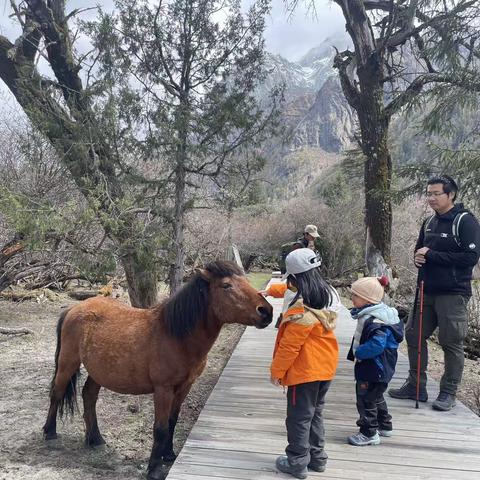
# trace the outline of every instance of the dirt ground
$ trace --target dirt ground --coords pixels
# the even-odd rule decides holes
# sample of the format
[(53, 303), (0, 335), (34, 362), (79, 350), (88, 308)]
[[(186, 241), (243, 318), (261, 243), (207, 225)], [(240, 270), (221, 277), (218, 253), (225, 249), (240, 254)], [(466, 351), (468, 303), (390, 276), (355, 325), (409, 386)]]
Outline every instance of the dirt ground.
[[(42, 438), (42, 428), (48, 408), (48, 391), (54, 366), (55, 339), (55, 326), (61, 310), (74, 302), (66, 297), (62, 301), (53, 303), (49, 301), (38, 304), (31, 301), (20, 303), (0, 301), (0, 327), (27, 327), (34, 331), (33, 335), (12, 336), (0, 335), (0, 480), (73, 480), (114, 479), (123, 480), (144, 479), (152, 442), (153, 403), (151, 395), (135, 396), (121, 395), (102, 389), (97, 406), (99, 425), (107, 444), (103, 449), (94, 450), (86, 448), (83, 443), (84, 430), (81, 412), (72, 421), (58, 422), (59, 440), (48, 445)], [(242, 334), (244, 327), (239, 325), (227, 325), (222, 331), (210, 354), (207, 367), (192, 389), (182, 408), (175, 439), (175, 451), (179, 451), (226, 363)], [(466, 360), (464, 378), (458, 397), (473, 410), (480, 415), (480, 360)], [(437, 343), (429, 342), (430, 358), (429, 373), (438, 380), (443, 370), (443, 353)]]
[[(460, 400), (480, 417), (480, 359), (473, 360), (465, 357), (465, 362), (464, 371), (461, 384), (457, 395)], [(428, 374), (439, 383), (444, 371), (444, 364), (443, 351), (439, 344), (432, 340), (428, 340), (428, 351), (429, 355)], [(407, 346), (405, 341), (401, 345), (402, 352), (407, 356)]]
[[(49, 402), (48, 391), (54, 367), (54, 355), (56, 343), (55, 328), (61, 309), (75, 302), (66, 298), (59, 302), (36, 303), (32, 301), (20, 303), (0, 301), (0, 327), (27, 327), (34, 331), (33, 335), (12, 336), (0, 335), (0, 480), (91, 480), (100, 478), (122, 480), (144, 479), (152, 442), (153, 404), (151, 395), (137, 396), (120, 395), (101, 389), (97, 409), (100, 430), (108, 444), (101, 449), (92, 450), (84, 446), (83, 407), (79, 405), (80, 411), (73, 419), (58, 423), (59, 439), (49, 445), (42, 439), (42, 427), (46, 417)], [(175, 452), (179, 451), (238, 341), (245, 327), (238, 325), (226, 325), (209, 355), (207, 367), (192, 389), (182, 408), (175, 439)], [(83, 374), (80, 385), (87, 378)]]

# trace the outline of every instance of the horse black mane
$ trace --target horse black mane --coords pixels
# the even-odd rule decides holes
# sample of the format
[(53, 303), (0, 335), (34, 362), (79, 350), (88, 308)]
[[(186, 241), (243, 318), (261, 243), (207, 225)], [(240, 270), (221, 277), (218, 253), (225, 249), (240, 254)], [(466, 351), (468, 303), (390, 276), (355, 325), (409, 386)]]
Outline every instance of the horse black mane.
[[(201, 273), (196, 273), (179, 291), (160, 305), (162, 311), (165, 324), (168, 333), (174, 337), (180, 339), (184, 338), (192, 333), (199, 321), (205, 319), (208, 311), (209, 301), (209, 282), (202, 277)], [(206, 265), (204, 268), (213, 278), (223, 278), (235, 275), (244, 276), (243, 272), (235, 263), (224, 261), (215, 261)]]

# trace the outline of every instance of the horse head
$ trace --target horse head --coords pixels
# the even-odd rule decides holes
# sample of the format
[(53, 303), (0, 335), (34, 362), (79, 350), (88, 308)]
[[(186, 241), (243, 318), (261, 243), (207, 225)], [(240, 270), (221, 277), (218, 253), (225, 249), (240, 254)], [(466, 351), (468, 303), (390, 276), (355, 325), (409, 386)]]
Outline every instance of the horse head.
[(160, 306), (169, 333), (176, 338), (183, 338), (191, 334), (203, 319), (208, 322), (210, 317), (214, 317), (214, 321), (220, 324), (227, 323), (238, 323), (263, 329), (271, 323), (273, 311), (271, 306), (249, 283), (242, 270), (232, 262), (216, 261), (207, 265), (196, 273), (189, 282), (182, 287), (176, 294)]
[(241, 269), (231, 262), (217, 261), (209, 264), (197, 273), (209, 284), (209, 301), (211, 312), (224, 323), (238, 323), (259, 328), (265, 328), (271, 323), (273, 311), (272, 307), (258, 291), (252, 287)]

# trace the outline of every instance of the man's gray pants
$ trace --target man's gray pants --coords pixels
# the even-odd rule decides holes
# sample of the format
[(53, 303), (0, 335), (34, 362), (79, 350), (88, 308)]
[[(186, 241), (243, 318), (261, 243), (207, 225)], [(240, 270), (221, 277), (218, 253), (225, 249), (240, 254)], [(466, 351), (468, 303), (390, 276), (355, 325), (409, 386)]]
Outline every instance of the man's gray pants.
[[(470, 297), (458, 295), (425, 295), (423, 309), (423, 324), (421, 344), (420, 379), (420, 387), (425, 387), (427, 381), (426, 370), (428, 363), (428, 352), (426, 340), (431, 336), (438, 326), (438, 340), (444, 352), (444, 372), (440, 384), (440, 392), (456, 395), (457, 389), (461, 381), (464, 365), (464, 353), (463, 344), (467, 331), (467, 305)], [(415, 318), (411, 314), (405, 330), (405, 335), (407, 342), (410, 368), (409, 375), (409, 381), (410, 385), (416, 385), (417, 377), (419, 319), (420, 309), (419, 301), (415, 308)]]
[(316, 381), (288, 387), (287, 398), (287, 415), (286, 422), (288, 445), (285, 450), (291, 466), (295, 469), (301, 470), (311, 463), (317, 466), (325, 465), (328, 457), (324, 450), (325, 442), (325, 433), (323, 419), (323, 412), (326, 394), (330, 385), (331, 381)]

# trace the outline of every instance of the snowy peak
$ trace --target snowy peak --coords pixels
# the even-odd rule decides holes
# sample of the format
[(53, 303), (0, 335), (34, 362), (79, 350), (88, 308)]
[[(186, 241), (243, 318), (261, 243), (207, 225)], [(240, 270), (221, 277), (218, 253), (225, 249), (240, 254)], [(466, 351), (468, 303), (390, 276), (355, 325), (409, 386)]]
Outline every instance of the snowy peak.
[(283, 119), (290, 132), (289, 139), (289, 147), (291, 151), (300, 150), (306, 148), (319, 148), (327, 152), (339, 152), (349, 146), (355, 126), (355, 116), (344, 97), (337, 73), (333, 66), (335, 53), (334, 45), (339, 51), (348, 48), (348, 42), (345, 36), (339, 35), (327, 39), (317, 46), (309, 51), (297, 62), (288, 61), (280, 55), (267, 54), (267, 67), (268, 75), (265, 83), (258, 93), (262, 96), (275, 86), (281, 84), (285, 85), (285, 103), (283, 111)]
[(339, 50), (345, 49), (348, 45), (348, 41), (344, 35), (336, 35), (325, 40), (319, 45), (308, 51), (299, 61), (295, 62), (289, 61), (278, 54), (267, 54), (267, 69), (269, 73), (267, 83), (267, 87), (271, 87), (280, 83), (284, 83), (286, 87), (286, 95), (287, 99), (292, 99), (299, 95), (310, 94), (316, 94), (321, 88), (328, 78), (336, 75), (333, 65), (333, 61), (335, 53), (334, 45)]
[(327, 38), (319, 45), (309, 50), (297, 63), (307, 67), (314, 65), (318, 61), (323, 61), (326, 59), (333, 58), (335, 52), (335, 48), (341, 51), (349, 47), (351, 43), (344, 34), (338, 34)]

